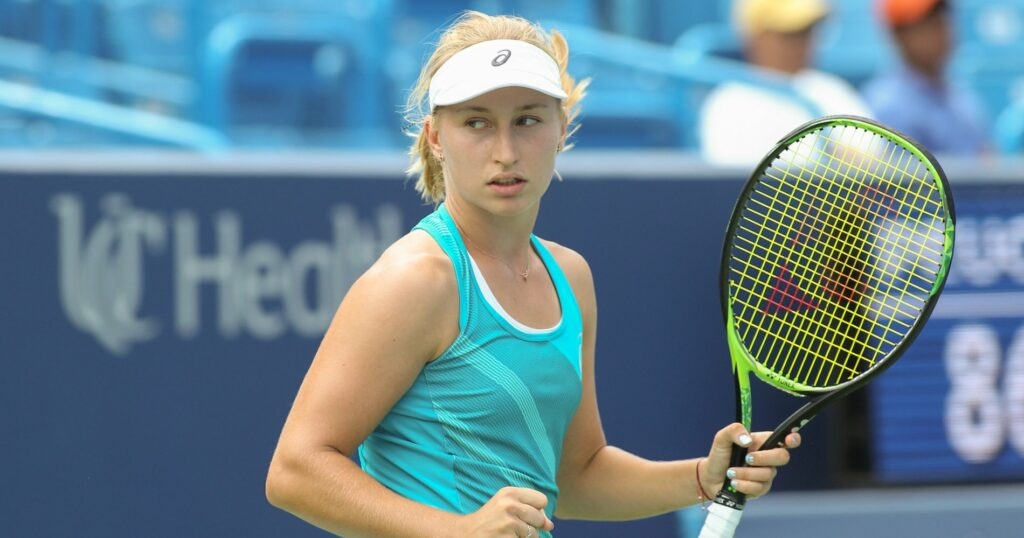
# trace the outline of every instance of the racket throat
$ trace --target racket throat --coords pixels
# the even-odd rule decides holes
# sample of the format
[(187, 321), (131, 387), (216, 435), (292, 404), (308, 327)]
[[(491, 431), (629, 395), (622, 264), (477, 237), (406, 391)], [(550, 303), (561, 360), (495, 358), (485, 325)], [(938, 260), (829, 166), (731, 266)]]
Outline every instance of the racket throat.
[(813, 418), (813, 414), (808, 416), (806, 410), (801, 409), (785, 420), (771, 435), (762, 446), (766, 449), (774, 446), (784, 445), (785, 439), (790, 433), (796, 433), (803, 429)]
[(716, 496), (714, 500), (715, 504), (721, 505), (734, 510), (741, 511), (745, 508), (746, 496), (742, 493), (726, 489), (722, 489)]

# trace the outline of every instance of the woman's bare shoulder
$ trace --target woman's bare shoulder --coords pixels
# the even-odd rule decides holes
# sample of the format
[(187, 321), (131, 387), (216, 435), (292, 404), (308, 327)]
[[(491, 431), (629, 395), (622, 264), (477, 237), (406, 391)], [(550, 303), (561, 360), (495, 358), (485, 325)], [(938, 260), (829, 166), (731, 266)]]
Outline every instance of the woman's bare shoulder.
[(572, 286), (579, 299), (584, 299), (583, 293), (593, 296), (593, 276), (589, 264), (583, 255), (571, 248), (550, 240), (540, 239), (541, 242), (554, 258)]
[(408, 298), (425, 300), (434, 297), (439, 297), (453, 289), (456, 283), (451, 261), (437, 243), (426, 232), (412, 231), (388, 247), (360, 279), (359, 286), (371, 285), (377, 293), (383, 293), (392, 289)]

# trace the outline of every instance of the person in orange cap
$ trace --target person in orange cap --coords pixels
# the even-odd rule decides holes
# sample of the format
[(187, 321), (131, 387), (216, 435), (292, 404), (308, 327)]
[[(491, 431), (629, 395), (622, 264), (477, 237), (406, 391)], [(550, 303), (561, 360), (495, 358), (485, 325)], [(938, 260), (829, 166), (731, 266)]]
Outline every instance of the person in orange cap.
[(975, 156), (989, 152), (991, 148), (990, 123), (982, 101), (966, 86), (955, 83), (948, 78), (947, 68), (955, 42), (950, 3), (946, 0), (879, 0), (877, 7), (879, 17), (889, 32), (899, 54), (900, 62), (892, 69), (878, 75), (864, 86), (863, 93), (876, 118), (916, 140), (934, 153)]

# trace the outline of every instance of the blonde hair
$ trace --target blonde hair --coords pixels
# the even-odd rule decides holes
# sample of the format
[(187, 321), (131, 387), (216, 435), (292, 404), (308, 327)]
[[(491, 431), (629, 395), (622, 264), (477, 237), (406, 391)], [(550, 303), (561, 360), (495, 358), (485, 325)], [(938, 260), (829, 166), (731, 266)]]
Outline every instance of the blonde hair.
[[(579, 113), (579, 105), (585, 93), (589, 78), (578, 82), (567, 73), (569, 54), (568, 45), (562, 34), (556, 31), (547, 32), (538, 25), (520, 17), (512, 16), (492, 16), (474, 11), (466, 11), (460, 15), (441, 36), (433, 52), (421, 70), (418, 80), (411, 90), (406, 107), (406, 120), (409, 126), (408, 133), (415, 139), (409, 150), (411, 164), (407, 171), (410, 176), (418, 176), (415, 187), (425, 201), (440, 203), (445, 197), (444, 179), (441, 163), (431, 150), (423, 127), (434, 111), (428, 110), (427, 97), (431, 79), (441, 65), (458, 52), (480, 42), (501, 39), (519, 40), (535, 45), (553, 57), (559, 67), (562, 88), (568, 96), (561, 102), (562, 114), (568, 127), (566, 138), (572, 135), (579, 126), (574, 123)], [(570, 146), (563, 147), (562, 151), (569, 150)]]

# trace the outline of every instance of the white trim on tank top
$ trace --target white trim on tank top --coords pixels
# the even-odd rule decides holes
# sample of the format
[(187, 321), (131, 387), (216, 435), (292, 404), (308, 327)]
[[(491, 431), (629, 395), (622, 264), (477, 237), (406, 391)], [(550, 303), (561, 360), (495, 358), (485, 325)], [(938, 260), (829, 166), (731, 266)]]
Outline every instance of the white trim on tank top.
[(541, 329), (530, 327), (516, 320), (504, 310), (490, 288), (473, 257), (467, 251), (467, 256), (471, 264), (475, 278), (485, 299), (495, 312), (516, 329), (526, 334), (537, 335), (548, 334), (557, 331), (562, 322), (561, 317), (554, 327), (546, 329)]

